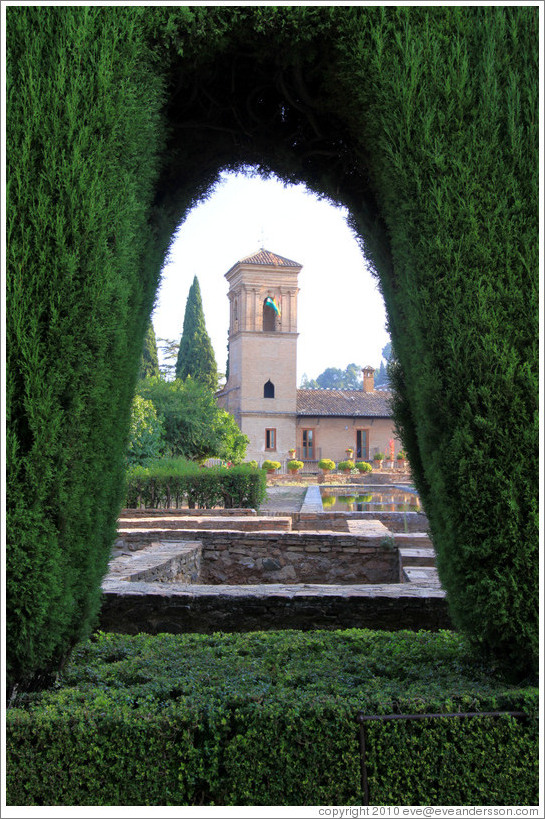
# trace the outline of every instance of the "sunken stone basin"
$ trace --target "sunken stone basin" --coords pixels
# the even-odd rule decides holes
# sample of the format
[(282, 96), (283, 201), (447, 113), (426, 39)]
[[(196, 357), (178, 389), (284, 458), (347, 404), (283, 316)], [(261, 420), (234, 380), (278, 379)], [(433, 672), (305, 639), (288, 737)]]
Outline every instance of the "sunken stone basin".
[(99, 629), (127, 633), (243, 631), (289, 628), (301, 629), (362, 627), (394, 630), (401, 628), (452, 628), (446, 609), (445, 593), (440, 586), (433, 566), (411, 576), (400, 562), (400, 553), (425, 552), (430, 543), (424, 534), (395, 536), (379, 521), (360, 521), (351, 533), (290, 531), (278, 516), (274, 520), (275, 529), (264, 530), (265, 521), (254, 520), (257, 531), (153, 526), (126, 526), (124, 520), (103, 587), (103, 602)]

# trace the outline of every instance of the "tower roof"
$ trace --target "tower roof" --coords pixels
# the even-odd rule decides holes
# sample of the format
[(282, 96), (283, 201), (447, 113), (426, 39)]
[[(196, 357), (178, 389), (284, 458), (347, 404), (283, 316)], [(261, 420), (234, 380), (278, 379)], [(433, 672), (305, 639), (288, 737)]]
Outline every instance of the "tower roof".
[(235, 263), (230, 270), (240, 264), (262, 265), (266, 266), (299, 268), (302, 267), (299, 263), (274, 253), (262, 248), (256, 253), (247, 256)]

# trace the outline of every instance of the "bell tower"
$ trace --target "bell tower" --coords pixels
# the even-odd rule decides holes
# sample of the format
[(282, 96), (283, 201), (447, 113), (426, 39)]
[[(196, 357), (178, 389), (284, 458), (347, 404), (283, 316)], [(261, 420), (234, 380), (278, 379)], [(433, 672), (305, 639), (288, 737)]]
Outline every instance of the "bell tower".
[(296, 412), (297, 316), (298, 274), (302, 268), (300, 264), (266, 250), (262, 250), (239, 261), (225, 274), (230, 287), (228, 294), (230, 309), (229, 338), (229, 376), (226, 385), (217, 396), (218, 403), (234, 416), (241, 430), (250, 440), (246, 457), (261, 462), (266, 459), (282, 461), (288, 457), (288, 450), (296, 445)]

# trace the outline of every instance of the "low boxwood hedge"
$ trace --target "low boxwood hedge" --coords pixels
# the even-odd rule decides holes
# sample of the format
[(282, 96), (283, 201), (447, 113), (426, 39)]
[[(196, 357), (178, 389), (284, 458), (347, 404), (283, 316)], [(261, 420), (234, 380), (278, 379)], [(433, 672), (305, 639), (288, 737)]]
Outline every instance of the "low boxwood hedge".
[(20, 698), (7, 713), (7, 801), (14, 805), (362, 805), (357, 711), (371, 714), (509, 710), (523, 710), (526, 718), (429, 719), (421, 722), (369, 723), (366, 729), (366, 755), (370, 805), (537, 805), (538, 771), (538, 699), (535, 687), (510, 687), (474, 658), (461, 637), (451, 632), (380, 632), (349, 630), (333, 632), (261, 632), (242, 634), (134, 636), (100, 634), (77, 648), (54, 690)]
[(195, 463), (177, 457), (150, 462), (147, 466), (138, 466), (130, 468), (127, 472), (127, 507), (166, 508), (173, 506), (179, 509), (184, 503), (193, 508), (197, 507), (209, 509), (214, 507), (258, 509), (266, 495), (266, 477), (261, 470), (248, 465), (240, 465), (228, 467), (200, 467)]

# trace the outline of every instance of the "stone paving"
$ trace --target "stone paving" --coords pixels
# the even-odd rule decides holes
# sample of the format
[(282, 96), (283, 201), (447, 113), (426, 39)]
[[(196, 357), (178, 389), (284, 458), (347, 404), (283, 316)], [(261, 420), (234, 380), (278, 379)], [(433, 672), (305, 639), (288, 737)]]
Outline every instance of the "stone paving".
[[(279, 583), (236, 585), (212, 585), (181, 581), (180, 560), (199, 555), (201, 550), (197, 529), (209, 526), (194, 518), (191, 529), (179, 534), (192, 540), (162, 542), (163, 528), (171, 526), (170, 539), (182, 521), (152, 522), (140, 518), (125, 526), (125, 534), (150, 525), (150, 537), (155, 527), (153, 543), (136, 552), (127, 548), (119, 541), (103, 584), (104, 602), (102, 628), (116, 631), (116, 625), (129, 634), (143, 629), (155, 634), (162, 630), (181, 632), (187, 631), (236, 630), (279, 628), (331, 628), (351, 626), (377, 628), (440, 628), (449, 627), (445, 593), (440, 584), (435, 567), (435, 555), (427, 533), (393, 533), (379, 520), (348, 520), (349, 536), (360, 537), (365, 534), (394, 540), (400, 555), (400, 582), (339, 585), (332, 583)], [(261, 530), (267, 518), (307, 511), (317, 515), (323, 511), (319, 486), (279, 485), (268, 487), (266, 500), (259, 511)], [(332, 535), (331, 529), (314, 533)], [(193, 563), (190, 580), (195, 580)]]
[[(260, 514), (267, 513), (281, 513), (286, 514), (299, 512), (303, 504), (308, 487), (297, 485), (281, 485), (277, 486), (268, 486), (266, 498), (259, 510)], [(314, 488), (319, 489), (316, 485)]]

